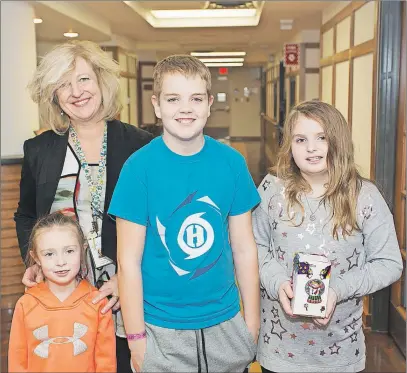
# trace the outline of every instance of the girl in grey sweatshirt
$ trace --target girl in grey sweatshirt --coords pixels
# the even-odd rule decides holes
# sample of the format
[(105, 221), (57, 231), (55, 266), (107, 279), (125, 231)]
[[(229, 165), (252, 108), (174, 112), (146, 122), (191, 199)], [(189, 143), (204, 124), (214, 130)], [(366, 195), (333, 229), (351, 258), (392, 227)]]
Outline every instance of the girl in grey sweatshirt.
[[(297, 105), (292, 111), (285, 122), (283, 141), (276, 166), (277, 176), (267, 175), (258, 187), (262, 200), (253, 213), (253, 228), (258, 249), (262, 297), (261, 302), (261, 325), (257, 358), (264, 372), (359, 372), (365, 368), (365, 346), (362, 325), (363, 302), (362, 297), (388, 286), (400, 277), (402, 270), (402, 262), (391, 212), (377, 188), (370, 182), (360, 176), (356, 169), (350, 131), (346, 121), (338, 110), (327, 104), (315, 100)], [(324, 255), (331, 261), (331, 272), (325, 318), (312, 318), (293, 315), (291, 308), (293, 259), (297, 252)]]

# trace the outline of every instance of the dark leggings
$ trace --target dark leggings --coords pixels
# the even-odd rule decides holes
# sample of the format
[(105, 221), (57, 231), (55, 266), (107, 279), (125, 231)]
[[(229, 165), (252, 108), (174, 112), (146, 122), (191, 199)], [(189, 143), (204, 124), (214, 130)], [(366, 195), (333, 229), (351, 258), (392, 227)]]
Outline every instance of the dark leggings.
[(267, 368), (261, 367), (262, 373), (273, 373), (275, 372), (265, 369)]
[(130, 365), (130, 360), (131, 356), (130, 351), (128, 345), (127, 339), (118, 337), (116, 335), (116, 346), (117, 368), (117, 372), (120, 373), (132, 373), (132, 371)]
[[(275, 372), (265, 369), (267, 368), (261, 367), (262, 373), (273, 373)], [(249, 369), (247, 367), (244, 372), (245, 373), (249, 373)]]

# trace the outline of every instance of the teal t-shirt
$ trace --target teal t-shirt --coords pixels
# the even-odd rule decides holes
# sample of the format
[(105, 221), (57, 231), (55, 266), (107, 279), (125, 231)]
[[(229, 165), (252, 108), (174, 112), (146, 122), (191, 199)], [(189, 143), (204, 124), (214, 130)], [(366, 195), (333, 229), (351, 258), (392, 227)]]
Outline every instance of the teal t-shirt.
[(146, 237), (142, 263), (142, 269), (145, 322), (158, 326), (175, 329), (198, 329), (212, 326), (232, 318), (239, 310), (239, 297), (235, 279), (233, 259), (228, 232), (228, 216), (247, 213), (260, 202), (260, 198), (242, 155), (232, 148), (205, 135), (205, 142), (201, 152), (191, 156), (178, 155), (168, 148), (161, 137), (156, 138), (129, 158), (123, 167), (110, 204), (109, 214), (142, 225), (146, 225)]

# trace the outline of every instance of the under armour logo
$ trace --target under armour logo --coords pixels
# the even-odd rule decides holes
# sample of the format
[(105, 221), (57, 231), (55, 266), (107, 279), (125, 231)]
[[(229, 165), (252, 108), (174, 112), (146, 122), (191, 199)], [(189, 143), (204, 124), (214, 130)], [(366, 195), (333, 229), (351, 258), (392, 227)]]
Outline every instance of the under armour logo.
[(34, 350), (34, 353), (38, 356), (44, 358), (48, 358), (49, 354), (49, 346), (52, 344), (62, 344), (73, 343), (73, 355), (76, 356), (86, 351), (87, 350), (87, 346), (84, 342), (80, 340), (86, 333), (88, 329), (88, 326), (78, 323), (74, 323), (74, 332), (72, 337), (67, 337), (63, 336), (59, 337), (49, 338), (48, 333), (48, 325), (43, 326), (34, 330), (33, 334), (36, 339), (42, 341)]

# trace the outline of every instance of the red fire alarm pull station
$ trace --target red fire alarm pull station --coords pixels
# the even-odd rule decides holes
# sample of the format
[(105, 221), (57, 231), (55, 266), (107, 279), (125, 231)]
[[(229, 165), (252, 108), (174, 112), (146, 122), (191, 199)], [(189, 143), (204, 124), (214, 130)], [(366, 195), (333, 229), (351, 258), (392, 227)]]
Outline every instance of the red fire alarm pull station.
[(228, 68), (226, 67), (220, 67), (218, 71), (219, 71), (219, 75), (228, 75)]

